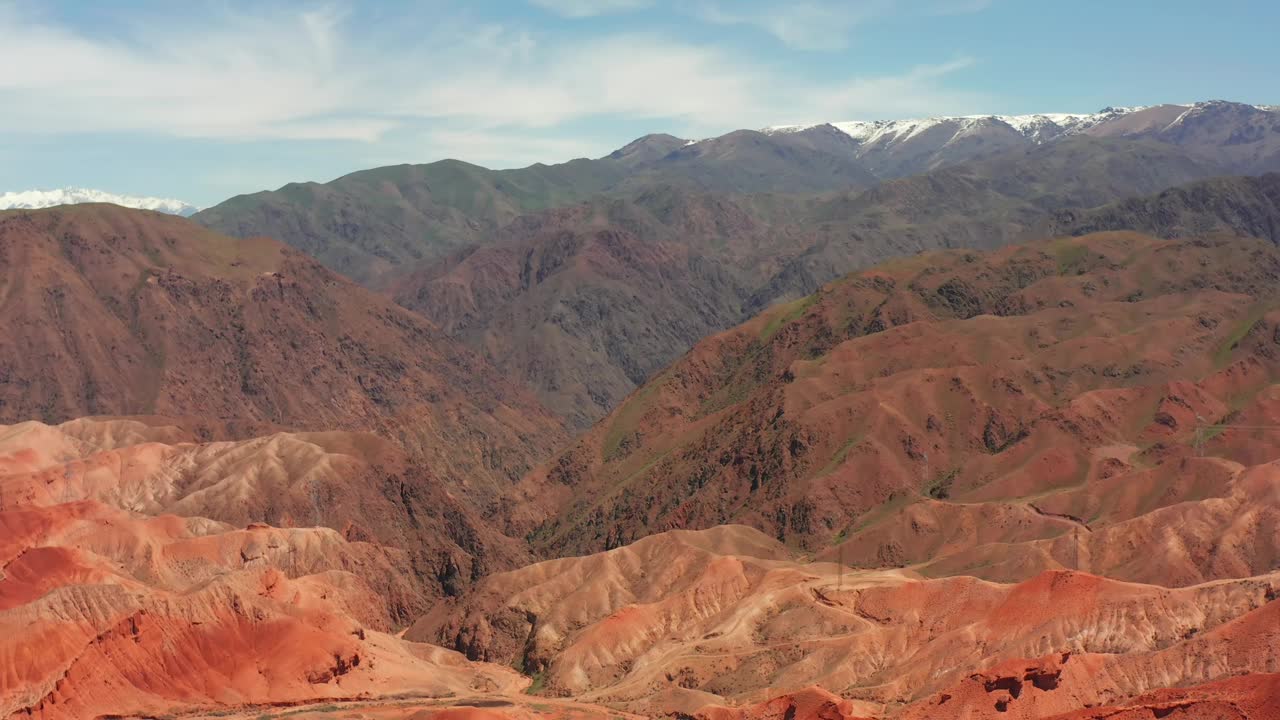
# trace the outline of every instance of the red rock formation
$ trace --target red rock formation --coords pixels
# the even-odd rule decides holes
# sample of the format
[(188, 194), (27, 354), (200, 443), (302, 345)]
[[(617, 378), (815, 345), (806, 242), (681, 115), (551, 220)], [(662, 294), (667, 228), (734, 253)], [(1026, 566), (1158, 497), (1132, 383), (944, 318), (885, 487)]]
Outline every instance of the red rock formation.
[(814, 687), (776, 697), (753, 705), (738, 707), (709, 706), (698, 711), (691, 716), (695, 720), (867, 720), (867, 718), (855, 714), (853, 703), (835, 696), (820, 688)]
[(817, 685), (858, 703), (857, 715), (936, 717), (941, 705), (986, 713), (1000, 703), (1020, 717), (1038, 717), (1244, 673), (1271, 673), (1280, 668), (1280, 573), (1173, 589), (1117, 581), (1077, 572), (1048, 571), (1016, 585), (996, 584), (969, 577), (926, 579), (907, 571), (855, 571), (828, 563), (805, 563), (768, 537), (741, 526), (659, 534), (607, 553), (545, 562), (485, 579), (470, 597), (441, 605), (409, 631), (408, 637), (451, 645), (473, 658), (520, 665), (542, 677), (547, 693), (621, 707), (645, 714), (694, 713), (711, 703), (739, 707), (762, 701), (760, 694)]
[(390, 635), (384, 590), (404, 581), (404, 557), (372, 545), (346, 542), (332, 530), (255, 528), (241, 531), (213, 521), (169, 516), (144, 518), (87, 501), (67, 505), (0, 512), (0, 556), (5, 572), (0, 584), (0, 716), (58, 718), (164, 713), (175, 710), (305, 701), (392, 693), (407, 688), (434, 695), (479, 689), (511, 690), (528, 682), (508, 669), (473, 664), (443, 649), (409, 644)]
[[(918, 566), (930, 575), (968, 573), (1003, 582), (1024, 579), (1044, 570), (1067, 567), (1124, 579), (1180, 585), (1269, 571), (1275, 535), (1250, 529), (1280, 521), (1269, 483), (1251, 478), (1249, 466), (1275, 458), (1280, 430), (1266, 430), (1280, 415), (1273, 384), (1280, 376), (1276, 277), (1280, 275), (1280, 252), (1270, 245), (1245, 241), (1167, 242), (1125, 233), (1025, 245), (985, 254), (959, 251), (911, 258), (839, 280), (802, 302), (772, 309), (749, 323), (702, 342), (561, 455), (524, 478), (517, 495), (535, 543), (553, 553), (599, 551), (669, 528), (701, 528), (729, 522), (748, 524), (825, 558), (868, 568)], [(1131, 564), (1133, 543), (1153, 544), (1156, 556)], [(1172, 525), (1180, 541), (1160, 547), (1153, 534)]]
[(520, 542), (499, 533), (470, 500), (410, 458), (398, 445), (367, 433), (282, 433), (239, 441), (197, 442), (193, 434), (161, 418), (81, 419), (53, 427), (33, 422), (0, 427), (0, 510), (92, 500), (150, 515), (170, 514), (208, 518), (241, 527), (257, 523), (279, 526), (322, 526), (338, 530), (346, 539), (379, 543), (397, 550), (407, 566), (404, 578), (394, 587), (379, 587), (392, 618), (404, 626), (423, 613), (435, 597), (462, 589), (471, 579), (494, 569), (511, 568), (529, 562), (530, 555)]
[(157, 415), (196, 418), (205, 440), (263, 435), (274, 429), (372, 431), (400, 442), (439, 476), (466, 484), (490, 498), (564, 439), (559, 421), (482, 358), (441, 333), (431, 322), (323, 268), (314, 260), (267, 237), (243, 240), (218, 235), (182, 218), (106, 205), (84, 205), (0, 213), (0, 268), (21, 268), (0, 276), (0, 334), (11, 341), (0, 345), (0, 422), (42, 421), (56, 423), (88, 415)]

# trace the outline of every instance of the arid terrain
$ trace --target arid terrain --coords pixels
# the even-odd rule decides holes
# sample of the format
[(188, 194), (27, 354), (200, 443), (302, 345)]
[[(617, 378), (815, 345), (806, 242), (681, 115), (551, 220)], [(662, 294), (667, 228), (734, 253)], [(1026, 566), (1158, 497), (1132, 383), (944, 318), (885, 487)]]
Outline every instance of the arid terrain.
[[(522, 498), (545, 513), (529, 519), (535, 543), (555, 553), (605, 550), (666, 529), (745, 522), (810, 552), (869, 566), (913, 564), (928, 559), (943, 573), (971, 564), (984, 577), (1003, 581), (1067, 563), (1063, 537), (1093, 538), (1108, 527), (1193, 500), (1217, 508), (1246, 468), (1268, 459), (1277, 352), (1273, 276), (1280, 268), (1280, 254), (1268, 243), (1244, 240), (1161, 241), (1128, 232), (1032, 243), (987, 254), (959, 250), (916, 257), (847, 276), (803, 300), (773, 308), (745, 325), (705, 340), (634, 395), (569, 449), (521, 481)], [(1096, 557), (1080, 568), (1148, 581)], [(990, 543), (1002, 544), (998, 564), (971, 555)], [(1174, 556), (1187, 580), (1211, 577)]]
[(82, 196), (191, 212), (181, 201), (71, 189), (7, 194), (20, 209), (0, 211), (0, 718), (8, 720), (640, 720), (1280, 720), (1280, 107), (1214, 101), (1072, 114), (966, 116), (779, 126), (696, 139), (648, 134), (602, 157), (498, 171), (455, 160), (381, 167), (232, 198), (187, 218), (102, 203), (55, 205)]
[[(244, 409), (165, 417), (207, 362), (197, 356), (167, 371), (148, 405), (118, 359), (99, 366), (77, 360), (105, 390), (87, 397), (41, 380), (27, 386), (49, 398), (47, 415), (110, 408), (114, 415), (0, 426), (0, 618), (5, 716), (55, 718), (146, 716), (350, 718), (954, 718), (1273, 717), (1280, 672), (1280, 396), (1272, 391), (1280, 365), (1280, 252), (1268, 242), (1224, 236), (1178, 241), (1116, 231), (1026, 244), (987, 253), (961, 250), (915, 256), (851, 275), (698, 344), (577, 441), (517, 481), (499, 473), (477, 485), (403, 436), (384, 440), (388, 420), (320, 420), (263, 407), (243, 385)], [(137, 282), (132, 309), (122, 316), (86, 291), (65, 304), (32, 303), (40, 272), (8, 285), (13, 318), (103, 318), (70, 334), (29, 334), (47, 354), (142, 340), (170, 349), (210, 306), (298, 325), (254, 279), (300, 277), (300, 268), (265, 277), (238, 254), (209, 270), (218, 235), (196, 244), (174, 238), (192, 226), (136, 212), (93, 208), (7, 216), (8, 252), (25, 252), (76, 283)], [(134, 262), (101, 268), (66, 248), (85, 243), (87, 226), (107, 245), (156, 241), (173, 253), (153, 292)], [(447, 388), (460, 399), (501, 390), (493, 383)], [(178, 291), (176, 267), (211, 289)], [(319, 328), (308, 331), (323, 358), (334, 343)], [(147, 310), (181, 297), (191, 312)], [(384, 319), (408, 312), (376, 300)], [(431, 407), (477, 408), (442, 399)], [(93, 251), (118, 263), (128, 253)], [(263, 243), (274, 259), (291, 252)]]
[[(15, 270), (0, 278), (0, 322), (10, 342), (0, 347), (0, 420), (59, 422), (87, 415), (155, 415), (196, 418), (210, 439), (283, 430), (374, 430), (432, 458), (435, 469), (476, 483), (517, 476), (565, 437), (560, 424), (523, 389), (423, 319), (329, 271), (310, 258), (266, 237), (240, 241), (208, 232), (181, 218), (105, 205), (84, 205), (0, 213), (0, 264)], [(485, 444), (505, 450), (501, 455), (483, 450)]]
[[(1193, 237), (1210, 229), (1272, 239), (1277, 225), (1276, 177), (1203, 182), (1210, 178), (1280, 172), (1280, 111), (1237, 103), (1209, 102), (1101, 112), (1079, 128), (1060, 128), (1047, 119), (1019, 130), (1017, 118), (950, 118), (850, 128), (843, 123), (737, 132), (694, 142), (665, 135), (646, 135), (604, 157), (499, 172), (457, 161), (375, 168), (323, 183), (292, 183), (277, 190), (235, 197), (193, 216), (201, 224), (236, 237), (271, 236), (315, 257), (327, 267), (390, 294), (529, 388), (576, 433), (586, 429), (704, 336), (742, 323), (776, 302), (800, 299), (840, 276), (902, 255), (948, 248), (989, 249), (1051, 236), (1097, 230), (1138, 230), (1164, 237)], [(1141, 207), (1138, 199), (1191, 183), (1188, 193), (1159, 199), (1159, 210)]]

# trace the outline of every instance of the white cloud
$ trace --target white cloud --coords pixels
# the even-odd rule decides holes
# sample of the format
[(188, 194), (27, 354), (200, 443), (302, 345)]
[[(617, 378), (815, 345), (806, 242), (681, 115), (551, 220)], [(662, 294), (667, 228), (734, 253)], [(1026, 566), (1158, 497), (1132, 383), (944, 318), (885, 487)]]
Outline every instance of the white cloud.
[(638, 10), (653, 6), (653, 0), (529, 0), (531, 4), (570, 18), (579, 18)]
[(938, 81), (952, 74), (970, 68), (974, 63), (971, 58), (959, 58), (946, 63), (918, 66), (902, 74), (887, 76), (858, 78), (837, 88), (812, 106), (820, 108), (811, 118), (818, 121), (830, 121), (834, 119), (859, 120), (905, 118), (949, 114), (940, 108), (960, 108), (955, 114), (976, 114), (990, 107), (990, 101), (980, 96), (961, 91), (951, 91), (939, 85)]
[(548, 50), (533, 61), (471, 68), (423, 86), (404, 108), (408, 114), (452, 119), (489, 127), (512, 125), (543, 128), (591, 116), (612, 115), (639, 118), (679, 118), (712, 124), (730, 122), (744, 112), (750, 113), (775, 88), (776, 79), (716, 49), (675, 43), (655, 36), (619, 35)]
[(679, 43), (659, 36), (633, 34), (610, 36), (579, 44), (549, 48), (527, 61), (472, 67), (423, 86), (400, 106), (404, 114), (454, 121), (472, 128), (518, 127), (548, 129), (570, 122), (598, 116), (653, 120), (652, 129), (699, 137), (742, 127), (761, 127), (797, 117), (835, 119), (978, 112), (988, 105), (987, 99), (977, 94), (946, 89), (945, 83), (972, 64), (968, 59), (909, 68), (897, 74), (856, 76), (840, 82), (813, 81), (720, 48)]
[(851, 32), (855, 26), (886, 11), (894, 5), (893, 0), (861, 0), (851, 3), (819, 2), (767, 3), (744, 2), (706, 2), (699, 7), (697, 14), (703, 21), (723, 25), (746, 25), (753, 26), (775, 37), (788, 46), (808, 50), (833, 50), (845, 47)]
[(457, 147), (447, 154), (480, 161), (499, 157), (557, 160), (565, 153), (587, 154), (589, 148), (566, 131), (567, 124), (601, 118), (651, 121), (651, 129), (695, 136), (797, 120), (977, 112), (988, 106), (984, 98), (946, 87), (964, 62), (916, 68), (888, 75), (857, 75), (835, 82), (810, 80), (736, 50), (645, 34), (612, 34), (572, 43), (553, 42), (526, 29), (470, 23), (456, 18), (404, 19), (401, 38), (376, 33), (388, 23), (362, 23), (351, 13), (330, 5), (288, 14), (222, 13), (185, 26), (152, 21), (123, 36), (104, 37), (18, 13), (0, 3), (0, 68), (11, 69), (0, 74), (0, 132), (35, 136), (118, 132), (232, 140), (290, 139), (371, 142), (406, 136), (433, 138), (418, 147)]
[(856, 28), (875, 20), (898, 16), (952, 15), (978, 12), (989, 6), (993, 0), (794, 0), (790, 2), (775, 2), (768, 0), (705, 0), (692, 6), (693, 14), (705, 22), (721, 25), (740, 25), (751, 26), (771, 35), (789, 47), (805, 50), (826, 51), (843, 49), (847, 46)]
[(391, 121), (352, 112), (349, 103), (362, 95), (366, 79), (359, 70), (337, 69), (345, 55), (341, 15), (323, 9), (283, 18), (229, 15), (218, 18), (216, 24), (184, 28), (153, 26), (137, 37), (107, 39), (91, 37), (0, 8), (0, 66), (9, 70), (0, 75), (0, 95), (7, 111), (0, 117), (0, 128), (19, 131), (52, 132), (154, 131), (192, 137), (289, 137), (370, 140), (391, 127)]

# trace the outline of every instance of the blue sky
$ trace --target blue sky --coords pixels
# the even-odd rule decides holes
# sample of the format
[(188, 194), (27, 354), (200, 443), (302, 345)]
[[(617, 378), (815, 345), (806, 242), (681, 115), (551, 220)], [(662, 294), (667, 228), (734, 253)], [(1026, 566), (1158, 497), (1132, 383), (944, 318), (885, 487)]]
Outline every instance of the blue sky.
[(295, 180), (323, 181), (363, 167), (455, 157), (496, 168), (602, 155), (649, 131), (699, 138), (738, 128), (802, 122), (986, 113), (1087, 112), (1114, 105), (1222, 99), (1280, 105), (1280, 60), (1273, 49), (1280, 4), (1266, 0), (1204, 0), (1042, 2), (1038, 0), (528, 0), (453, 2), (434, 0), (283, 2), (120, 0), (0, 0), (0, 191), (76, 185), (124, 193), (175, 197), (201, 205)]

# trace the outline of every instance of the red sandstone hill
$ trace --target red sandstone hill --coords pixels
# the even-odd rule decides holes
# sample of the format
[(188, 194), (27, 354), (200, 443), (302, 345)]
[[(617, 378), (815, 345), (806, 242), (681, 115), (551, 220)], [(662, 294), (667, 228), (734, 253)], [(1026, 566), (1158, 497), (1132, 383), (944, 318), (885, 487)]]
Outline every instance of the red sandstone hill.
[[(524, 702), (529, 679), (509, 668), (472, 662), (445, 648), (403, 640), (396, 632), (410, 614), (423, 611), (434, 599), (421, 575), (423, 555), (468, 559), (469, 543), (490, 542), (490, 531), (436, 483), (412, 485), (384, 469), (396, 460), (394, 445), (373, 436), (354, 433), (283, 433), (243, 441), (193, 442), (188, 429), (153, 418), (79, 419), (54, 427), (35, 422), (0, 427), (0, 718), (54, 720), (132, 717), (328, 717), (366, 711), (379, 718), (476, 717), (623, 718), (626, 714), (573, 702)], [(265, 516), (284, 524), (323, 524), (347, 517), (344, 533), (322, 527), (275, 527), (246, 520)], [(388, 483), (402, 483), (403, 492), (431, 492), (403, 506)], [(466, 574), (486, 572), (475, 557)], [(489, 563), (515, 561), (491, 554)]]
[(54, 427), (35, 422), (0, 427), (0, 511), (92, 501), (137, 513), (211, 519), (238, 527), (264, 523), (280, 527), (329, 527), (348, 539), (394, 548), (403, 559), (394, 583), (377, 587), (388, 610), (387, 621), (402, 627), (427, 609), (436, 597), (457, 592), (474, 579), (492, 571), (517, 567), (532, 559), (523, 544), (498, 532), (466, 495), (409, 458), (399, 446), (372, 434), (339, 432), (282, 433), (236, 441), (199, 442), (190, 431), (159, 418), (78, 419)]
[[(315, 432), (301, 415), (288, 432), (248, 433), (278, 423), (255, 393), (241, 393), (242, 410), (193, 419), (105, 418), (0, 426), (0, 718), (71, 718), (137, 716), (417, 720), (650, 717), (782, 720), (870, 718), (1275, 718), (1280, 654), (1280, 455), (1276, 288), (1280, 250), (1249, 240), (1171, 242), (1111, 233), (983, 253), (930, 254), (858, 274), (704, 342), (504, 499), (501, 472), (473, 481), (442, 473), (396, 443), (350, 429)], [(140, 287), (139, 316), (186, 339), (214, 307), (250, 307), (263, 289), (236, 276), (234, 260), (183, 294)], [(210, 373), (213, 342), (186, 367), (166, 361), (153, 410), (192, 414), (173, 400), (195, 370)], [(613, 549), (517, 567), (524, 549), (497, 531), (502, 517), (546, 550)], [(402, 391), (395, 412), (373, 414), (385, 432), (443, 411)], [(0, 296), (33, 317), (29, 282), (12, 273)], [(469, 384), (449, 388), (460, 428), (474, 417)], [(55, 275), (45, 287), (78, 287), (76, 277), (128, 277), (121, 268)], [(74, 335), (33, 334), (46, 345), (85, 351)], [(385, 312), (433, 337), (426, 321), (369, 299)], [(302, 382), (291, 387), (303, 408), (321, 390)], [(241, 303), (194, 301), (222, 286)], [(321, 342), (346, 326), (304, 325)], [(209, 248), (175, 243), (209, 267)], [(288, 303), (266, 306), (272, 317), (296, 318)], [(91, 255), (110, 266), (116, 256), (109, 242)], [(36, 372), (27, 388), (63, 388)], [(393, 631), (414, 612), (422, 615), (401, 637)], [(437, 448), (441, 455), (462, 459), (467, 446)], [(409, 390), (420, 369), (402, 359)], [(346, 422), (339, 406), (318, 422)], [(357, 367), (384, 367), (372, 351)]]
[(850, 276), (701, 343), (558, 457), (525, 478), (514, 506), (527, 508), (532, 541), (551, 554), (602, 551), (494, 575), (423, 617), (409, 636), (446, 644), (476, 659), (518, 664), (539, 678), (544, 692), (651, 714), (702, 717), (1167, 717), (1264, 717), (1274, 703), (1280, 560), (1280, 394), (1279, 251), (1267, 243), (1235, 239), (1164, 241), (1122, 232), (1035, 243), (985, 254), (961, 251), (919, 256)]
[(159, 715), (178, 709), (358, 696), (393, 681), (440, 693), (467, 689), (480, 672), (497, 684), (519, 686), (521, 679), (506, 669), (476, 666), (437, 648), (409, 645), (389, 635), (385, 601), (369, 580), (395, 581), (401, 571), (381, 548), (346, 543), (332, 530), (236, 529), (213, 521), (172, 517), (143, 518), (90, 502), (2, 512), (4, 577), (0, 582), (0, 678), (0, 716), (50, 718)]
[(534, 398), (476, 355), (439, 332), (430, 322), (326, 270), (315, 261), (271, 239), (230, 239), (173, 216), (101, 205), (0, 213), (0, 333), (8, 341), (0, 345), (0, 421), (40, 420), (54, 423), (87, 415), (157, 415), (198, 418), (213, 427), (231, 425), (242, 438), (268, 429), (373, 431), (400, 442), (440, 476), (470, 483), (482, 494), (494, 490), (538, 460), (563, 439), (561, 425)]
[[(1177, 588), (1117, 581), (1074, 571), (1046, 571), (1014, 584), (998, 584), (971, 577), (927, 578), (911, 570), (854, 571), (829, 562), (808, 562), (764, 534), (740, 525), (700, 531), (670, 531), (605, 553), (550, 561), (485, 578), (467, 597), (445, 601), (407, 633), (413, 639), (445, 643), (476, 659), (519, 666), (536, 677), (541, 692), (657, 716), (716, 718), (1038, 718), (1108, 705), (1178, 706), (1181, 698), (1214, 697), (1211, 692), (1177, 690), (1244, 675), (1252, 678), (1215, 691), (1219, 699), (1280, 700), (1268, 675), (1280, 668), (1280, 571)], [(1257, 469), (1273, 487), (1280, 484), (1280, 468), (1272, 464)], [(1129, 555), (1140, 561), (1146, 548), (1132, 545)]]
[[(872, 568), (926, 564), (929, 574), (972, 573), (998, 580), (1023, 579), (1047, 568), (1072, 567), (1128, 579), (1184, 584), (1271, 570), (1276, 510), (1268, 486), (1253, 480), (1247, 467), (1274, 457), (1280, 432), (1211, 425), (1278, 425), (1272, 384), (1280, 373), (1276, 307), (1280, 252), (1267, 243), (1239, 240), (1170, 242), (1129, 234), (1106, 234), (1015, 247), (987, 254), (960, 251), (919, 256), (849, 276), (798, 302), (773, 309), (745, 325), (706, 340), (640, 390), (577, 443), (525, 479), (522, 496), (547, 514), (528, 518), (536, 544), (553, 553), (592, 551), (625, 544), (652, 532), (736, 522), (753, 526), (811, 552)], [(1126, 563), (1107, 550), (1164, 528), (1173, 516), (1203, 523), (1153, 563)], [(1201, 547), (1216, 533), (1240, 533), (1240, 550)], [(1206, 458), (1196, 457), (1197, 422), (1204, 424)]]
[(237, 240), (220, 236), (182, 219), (107, 205), (0, 214), (0, 347), (0, 422), (59, 422), (83, 415), (150, 417), (128, 422), (78, 421), (29, 431), (63, 437), (69, 450), (34, 476), (6, 479), (0, 507), (96, 500), (138, 512), (209, 518), (242, 527), (250, 523), (331, 527), (350, 539), (403, 548), (407, 553), (407, 591), (386, 599), (397, 622), (404, 625), (425, 610), (430, 599), (455, 591), (493, 569), (511, 569), (532, 559), (523, 542), (502, 535), (499, 498), (512, 482), (565, 438), (560, 424), (528, 393), (478, 356), (444, 335), (431, 322), (339, 277), (300, 253), (268, 239)]
[[(474, 664), (441, 648), (408, 643), (392, 636), (394, 618), (422, 592), (414, 585), (411, 554), (403, 549), (346, 540), (332, 529), (232, 525), (202, 517), (161, 514), (167, 502), (186, 512), (200, 507), (228, 516), (238, 504), (261, 502), (253, 493), (278, 492), (277, 502), (288, 503), (287, 466), (307, 463), (301, 452), (280, 450), (275, 468), (232, 448), (170, 448), (155, 439), (174, 429), (119, 421), (78, 423), (61, 431), (33, 423), (0, 428), (0, 699), (0, 717), (56, 719), (168, 715), (175, 712), (392, 694), (409, 690), (428, 697), (478, 690), (517, 691), (526, 681), (508, 669)], [(192, 455), (221, 455), (223, 465), (258, 463), (258, 468), (217, 469)], [(121, 448), (83, 456), (85, 446), (113, 444)], [(223, 477), (198, 490), (185, 484), (215, 475)], [(182, 466), (200, 466), (188, 476)]]

